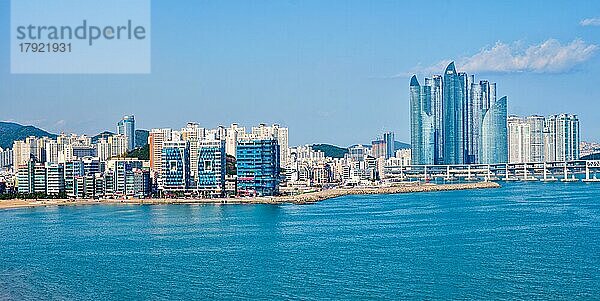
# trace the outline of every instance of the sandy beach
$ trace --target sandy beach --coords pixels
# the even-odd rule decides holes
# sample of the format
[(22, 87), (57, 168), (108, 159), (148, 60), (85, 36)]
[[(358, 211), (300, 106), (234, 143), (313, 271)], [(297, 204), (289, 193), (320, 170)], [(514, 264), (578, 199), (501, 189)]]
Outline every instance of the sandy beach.
[(230, 198), (202, 199), (106, 199), (97, 200), (77, 199), (51, 199), (25, 200), (17, 199), (0, 201), (0, 209), (6, 209), (25, 208), (45, 206), (75, 206), (105, 204), (122, 204), (145, 205), (176, 204), (283, 204), (287, 203), (296, 204), (309, 204), (346, 195), (390, 194), (444, 191), (476, 189), (500, 188), (500, 184), (493, 182), (477, 182), (475, 183), (447, 184), (404, 184), (399, 186), (368, 188), (364, 188), (332, 189), (290, 196), (264, 197)]

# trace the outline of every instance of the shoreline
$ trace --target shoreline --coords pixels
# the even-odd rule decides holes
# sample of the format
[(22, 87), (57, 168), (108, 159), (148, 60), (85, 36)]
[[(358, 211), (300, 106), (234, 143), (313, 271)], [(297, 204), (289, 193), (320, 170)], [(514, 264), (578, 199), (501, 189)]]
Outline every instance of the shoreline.
[(230, 204), (234, 205), (249, 204), (268, 204), (272, 205), (285, 204), (295, 204), (299, 205), (308, 204), (312, 204), (329, 199), (350, 195), (396, 194), (426, 192), (454, 191), (459, 190), (486, 189), (499, 188), (500, 184), (493, 182), (478, 182), (474, 183), (446, 184), (407, 184), (399, 186), (364, 188), (339, 188), (288, 196), (233, 198), (199, 199), (106, 199), (97, 200), (77, 199), (51, 199), (29, 200), (17, 199), (0, 201), (0, 210), (11, 209), (56, 206), (110, 205), (165, 205), (178, 204), (183, 205), (206, 204)]

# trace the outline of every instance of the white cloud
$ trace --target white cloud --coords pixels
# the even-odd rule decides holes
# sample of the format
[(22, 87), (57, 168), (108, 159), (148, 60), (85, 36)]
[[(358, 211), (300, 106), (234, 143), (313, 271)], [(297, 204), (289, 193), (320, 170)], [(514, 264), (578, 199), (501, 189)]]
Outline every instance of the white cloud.
[(600, 17), (596, 17), (594, 18), (587, 18), (580, 21), (580, 25), (583, 26), (600, 26)]
[[(498, 42), (492, 47), (485, 48), (476, 54), (456, 60), (456, 64), (458, 71), (465, 71), (471, 73), (516, 73), (520, 72), (543, 73), (558, 73), (568, 71), (574, 67), (588, 60), (596, 53), (598, 46), (594, 44), (589, 44), (580, 39), (576, 39), (569, 43), (563, 45), (555, 39), (549, 39), (541, 43), (523, 48), (520, 42), (509, 44)], [(441, 73), (451, 60), (443, 60), (437, 64), (424, 68), (417, 66), (414, 70), (418, 73), (424, 74)]]

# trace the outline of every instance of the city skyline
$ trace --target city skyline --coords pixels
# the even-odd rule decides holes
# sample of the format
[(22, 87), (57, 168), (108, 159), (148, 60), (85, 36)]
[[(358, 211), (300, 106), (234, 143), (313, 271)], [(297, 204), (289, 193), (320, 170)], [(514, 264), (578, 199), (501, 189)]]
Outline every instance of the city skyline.
[[(345, 146), (359, 142), (368, 143), (377, 132), (394, 131), (398, 141), (409, 142), (408, 111), (408, 96), (404, 87), (412, 70), (420, 76), (428, 76), (442, 64), (454, 59), (468, 72), (502, 83), (504, 94), (511, 96), (507, 113), (521, 115), (548, 115), (563, 111), (578, 114), (583, 128), (582, 140), (599, 141), (598, 110), (590, 110), (591, 100), (600, 96), (593, 85), (586, 85), (600, 67), (597, 51), (600, 29), (593, 20), (600, 9), (600, 4), (594, 2), (571, 5), (533, 1), (525, 3), (469, 3), (473, 10), (495, 11), (493, 15), (482, 14), (461, 18), (460, 5), (451, 5), (442, 1), (431, 3), (430, 18), (419, 18), (410, 12), (419, 8), (417, 3), (367, 3), (354, 2), (321, 4), (316, 2), (251, 4), (242, 2), (214, 3), (192, 1), (177, 7), (166, 1), (153, 1), (153, 38), (152, 75), (100, 75), (10, 75), (7, 61), (0, 62), (0, 99), (4, 104), (0, 120), (34, 125), (55, 133), (72, 132), (94, 135), (109, 127), (127, 111), (138, 116), (138, 128), (176, 127), (192, 119), (207, 127), (236, 122), (251, 124), (262, 122), (283, 124), (296, 131), (290, 144), (327, 143)], [(465, 25), (464, 34), (451, 34), (445, 14), (453, 15)], [(0, 15), (9, 19), (9, 2), (1, 2)], [(186, 35), (177, 36), (170, 34), (175, 28), (186, 28)], [(1, 44), (0, 56), (8, 57), (9, 45)], [(268, 10), (273, 13), (254, 18), (253, 12)], [(8, 28), (1, 28), (0, 36), (9, 37)], [(424, 33), (414, 42), (413, 32)], [(533, 10), (540, 12), (532, 19), (529, 12)], [(284, 27), (271, 26), (285, 20)], [(494, 28), (494, 35), (489, 34), (489, 28)]]

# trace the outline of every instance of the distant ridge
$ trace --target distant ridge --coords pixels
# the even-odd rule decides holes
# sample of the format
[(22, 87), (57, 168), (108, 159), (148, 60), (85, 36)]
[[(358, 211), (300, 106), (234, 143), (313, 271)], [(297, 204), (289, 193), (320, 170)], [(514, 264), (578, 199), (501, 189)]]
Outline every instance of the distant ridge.
[(5, 148), (12, 148), (14, 141), (23, 140), (28, 137), (32, 136), (37, 137), (43, 137), (56, 138), (57, 135), (38, 128), (30, 125), (26, 126), (11, 122), (0, 122), (0, 147)]
[(410, 149), (411, 147), (411, 145), (403, 142), (395, 141), (394, 145), (394, 149), (396, 150), (405, 149)]
[(337, 158), (343, 158), (346, 153), (348, 153), (348, 149), (346, 148), (341, 147), (329, 144), (314, 144), (310, 147), (316, 151), (322, 151), (326, 157)]
[[(359, 145), (358, 144), (352, 145), (346, 148), (334, 145), (328, 144), (314, 144), (310, 146), (314, 150), (323, 151), (326, 157), (337, 158), (343, 158), (348, 152), (348, 148)], [(405, 149), (410, 149), (411, 145), (406, 143), (395, 141), (394, 146), (394, 150)], [(363, 144), (362, 146), (371, 148), (371, 145), (369, 144)]]

